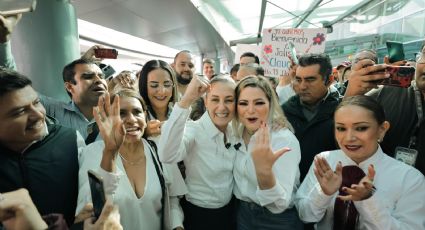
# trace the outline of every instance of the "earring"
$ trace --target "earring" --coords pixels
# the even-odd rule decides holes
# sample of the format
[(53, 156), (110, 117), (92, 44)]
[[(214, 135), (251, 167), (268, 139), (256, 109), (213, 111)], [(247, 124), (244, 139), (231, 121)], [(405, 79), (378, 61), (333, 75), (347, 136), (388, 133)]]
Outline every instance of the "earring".
[(381, 143), (382, 141), (382, 139), (380, 138), (378, 138), (377, 143)]

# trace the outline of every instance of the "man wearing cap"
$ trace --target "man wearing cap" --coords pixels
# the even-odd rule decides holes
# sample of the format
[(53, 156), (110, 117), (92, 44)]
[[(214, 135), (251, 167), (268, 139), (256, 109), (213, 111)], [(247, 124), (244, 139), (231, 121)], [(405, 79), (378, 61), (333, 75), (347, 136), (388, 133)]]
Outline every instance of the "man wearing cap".
[(347, 61), (343, 61), (336, 67), (338, 79), (338, 83), (334, 85), (336, 86), (335, 87), (341, 95), (344, 95), (348, 84), (348, 80), (347, 75), (348, 77), (351, 71), (351, 62)]

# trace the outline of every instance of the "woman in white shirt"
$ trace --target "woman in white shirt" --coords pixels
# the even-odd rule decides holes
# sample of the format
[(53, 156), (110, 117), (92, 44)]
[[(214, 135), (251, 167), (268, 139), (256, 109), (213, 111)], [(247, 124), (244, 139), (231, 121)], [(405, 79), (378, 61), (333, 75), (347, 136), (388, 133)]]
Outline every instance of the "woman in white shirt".
[(148, 112), (147, 119), (147, 127), (145, 135), (149, 139), (154, 141), (158, 146), (161, 132), (160, 128), (163, 122), (167, 120), (171, 112), (173, 105), (178, 101), (178, 97), (176, 85), (176, 81), (174, 72), (169, 64), (161, 60), (150, 60), (145, 64), (140, 72), (139, 79), (139, 90), (140, 94), (146, 103)]
[[(94, 116), (99, 128), (103, 141), (95, 142), (85, 148), (80, 159), (79, 190), (77, 213), (81, 210), (86, 203), (90, 201), (90, 190), (87, 175), (89, 169), (95, 170), (104, 180), (105, 191), (107, 195), (111, 195), (121, 214), (121, 223), (124, 229), (134, 230), (145, 229), (151, 230), (182, 228), (183, 217), (176, 196), (185, 195), (184, 184), (180, 191), (176, 189), (168, 191), (168, 187), (175, 182), (168, 179), (165, 166), (163, 171), (153, 147), (142, 137), (146, 126), (146, 108), (142, 99), (137, 92), (130, 90), (122, 90), (116, 94), (112, 106), (108, 94), (104, 97), (99, 98), (98, 106), (94, 110)], [(170, 208), (169, 197), (172, 197)]]
[[(182, 206), (185, 216), (184, 225), (185, 229), (234, 229), (234, 211), (232, 199), (232, 194), (234, 183), (232, 171), (235, 157), (235, 153), (230, 147), (233, 142), (231, 129), (229, 122), (234, 118), (235, 102), (234, 92), (235, 84), (231, 77), (218, 76), (213, 78), (210, 83), (205, 77), (194, 76), (181, 100), (175, 105), (167, 122), (163, 125), (159, 148), (159, 156), (161, 161), (167, 163), (175, 163), (183, 160), (186, 168), (186, 183), (188, 192), (182, 202)], [(206, 91), (205, 104), (207, 110), (198, 121), (190, 121), (189, 117), (191, 110), (190, 105), (205, 93)]]
[(237, 151), (234, 172), (234, 176), (236, 184), (234, 192), (236, 197), (240, 200), (237, 211), (237, 229), (300, 229), (302, 226), (293, 203), (293, 197), (299, 184), (299, 170), (298, 165), (301, 157), (299, 143), (290, 129), (290, 125), (284, 116), (280, 108), (276, 97), (270, 85), (265, 78), (256, 76), (248, 76), (240, 81), (236, 87), (237, 119), (235, 130), (238, 139), (235, 147)]
[[(391, 229), (408, 230), (425, 229), (425, 182), (424, 177), (419, 171), (412, 167), (386, 155), (381, 149), (379, 145), (389, 127), (389, 123), (385, 119), (383, 108), (372, 98), (365, 96), (357, 96), (344, 99), (337, 108), (334, 116), (335, 124), (335, 137), (341, 149), (318, 154), (315, 158), (314, 162), (297, 193), (295, 202), (300, 214), (300, 218), (305, 222), (316, 223), (316, 229), (360, 229), (364, 230)], [(404, 153), (409, 155), (409, 150)]]

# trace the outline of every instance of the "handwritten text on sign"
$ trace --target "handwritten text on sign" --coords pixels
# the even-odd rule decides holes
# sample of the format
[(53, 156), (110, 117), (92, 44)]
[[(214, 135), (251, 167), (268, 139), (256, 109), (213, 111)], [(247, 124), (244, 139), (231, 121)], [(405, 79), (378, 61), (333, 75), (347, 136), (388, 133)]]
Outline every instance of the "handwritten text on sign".
[(288, 74), (289, 68), (291, 64), (289, 57), (291, 57), (290, 44), (291, 42), (293, 44), (298, 54), (311, 53), (323, 53), (325, 49), (325, 39), (326, 29), (322, 28), (314, 29), (298, 29), (267, 29), (263, 30), (263, 36), (260, 62), (264, 69), (266, 76), (272, 76), (276, 77)]

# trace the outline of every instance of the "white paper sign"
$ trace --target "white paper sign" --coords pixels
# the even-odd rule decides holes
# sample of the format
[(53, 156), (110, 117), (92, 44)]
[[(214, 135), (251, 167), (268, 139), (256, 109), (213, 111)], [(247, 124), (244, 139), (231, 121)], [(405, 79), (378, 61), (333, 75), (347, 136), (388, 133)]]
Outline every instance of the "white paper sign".
[(252, 52), (253, 53), (259, 57), (260, 57), (261, 53), (261, 46), (257, 45), (243, 44), (237, 44), (236, 50), (234, 64), (235, 62), (235, 64), (240, 62), (240, 56), (244, 53), (248, 52)]
[(264, 29), (263, 34), (260, 61), (261, 66), (264, 68), (266, 76), (271, 76), (276, 77), (287, 74), (291, 63), (288, 57), (291, 56), (289, 45), (291, 42), (294, 46), (297, 54), (312, 53), (323, 53), (325, 49), (325, 45), (326, 29), (324, 28), (311, 29), (305, 28), (292, 28), (290, 29)]

